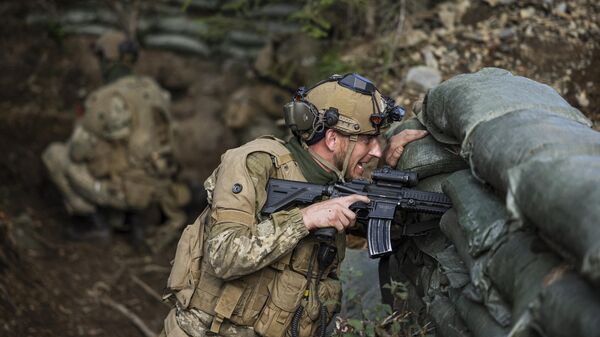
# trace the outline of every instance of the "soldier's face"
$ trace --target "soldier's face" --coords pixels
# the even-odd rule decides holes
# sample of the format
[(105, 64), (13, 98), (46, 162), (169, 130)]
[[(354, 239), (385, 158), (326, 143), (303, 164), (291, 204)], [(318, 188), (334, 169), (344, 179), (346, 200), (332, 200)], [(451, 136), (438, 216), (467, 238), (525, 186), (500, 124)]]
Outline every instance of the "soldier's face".
[[(368, 178), (364, 176), (366, 167), (368, 162), (375, 158), (381, 158), (382, 154), (382, 147), (379, 138), (375, 136), (363, 135), (359, 135), (358, 139), (350, 156), (348, 167), (346, 173), (346, 179)], [(335, 155), (336, 166), (340, 169), (342, 169), (349, 143), (349, 137), (343, 136), (342, 138), (346, 144), (341, 148), (346, 149)]]

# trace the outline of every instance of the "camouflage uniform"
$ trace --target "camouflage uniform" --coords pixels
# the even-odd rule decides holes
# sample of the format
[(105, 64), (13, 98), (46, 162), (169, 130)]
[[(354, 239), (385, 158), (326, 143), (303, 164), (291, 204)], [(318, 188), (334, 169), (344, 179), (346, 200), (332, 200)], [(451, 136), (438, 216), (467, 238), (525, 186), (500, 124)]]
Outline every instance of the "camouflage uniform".
[[(266, 200), (265, 188), (269, 178), (306, 181), (297, 163), (281, 141), (271, 138), (259, 139), (225, 153), (221, 164), (205, 183), (209, 196), (210, 206), (197, 221), (186, 229), (180, 241), (168, 284), (177, 303), (165, 321), (165, 336), (206, 336), (210, 331), (225, 336), (281, 336), (288, 334), (293, 314), (302, 300), (305, 289), (316, 291), (316, 257), (314, 251), (318, 240), (307, 231), (298, 208), (274, 213), (270, 218), (259, 214)], [(321, 301), (327, 308), (328, 322), (337, 310), (341, 296), (341, 287), (337, 273), (337, 266), (344, 257), (345, 239), (341, 233), (336, 239), (338, 258), (319, 281), (318, 292)], [(304, 309), (299, 328), (300, 336), (311, 336), (319, 325), (319, 303), (312, 293), (303, 305)]]
[[(189, 192), (185, 186), (177, 184), (171, 180), (177, 169), (172, 160), (171, 137), (170, 95), (149, 77), (131, 75), (131, 67), (137, 58), (137, 45), (122, 32), (108, 31), (95, 42), (95, 50), (106, 85), (91, 93), (85, 100), (85, 114), (77, 122), (68, 143), (52, 143), (41, 155), (51, 178), (63, 195), (67, 211), (74, 215), (90, 215), (96, 220), (101, 215), (116, 215), (116, 224), (122, 224), (126, 212), (134, 211), (134, 229), (143, 227), (148, 209), (157, 203), (167, 217), (166, 231), (174, 232), (185, 223), (186, 215), (180, 208), (189, 198)], [(105, 221), (95, 221), (96, 229), (106, 231)], [(159, 247), (168, 242), (155, 242)]]
[[(314, 335), (318, 330), (324, 336), (326, 326), (340, 306), (341, 288), (337, 269), (345, 255), (345, 234), (339, 233), (328, 243), (307, 231), (302, 212), (297, 207), (262, 216), (261, 211), (267, 199), (266, 186), (270, 178), (325, 184), (343, 180), (346, 176), (349, 160), (360, 135), (377, 135), (381, 121), (387, 121), (389, 102), (374, 87), (371, 82), (355, 74), (335, 76), (308, 90), (301, 88), (294, 101), (285, 105), (284, 110), (287, 125), (296, 136), (286, 143), (273, 137), (259, 138), (224, 154), (220, 165), (205, 182), (209, 205), (193, 225), (188, 226), (180, 238), (167, 287), (167, 298), (173, 299), (176, 307), (166, 317), (164, 335), (170, 337), (201, 337), (211, 335), (280, 337), (294, 335), (305, 337)], [(348, 136), (348, 144), (341, 169), (322, 157), (310, 148), (306, 141), (320, 141), (315, 134), (325, 138), (325, 126)], [(323, 256), (321, 248), (337, 251), (333, 263), (327, 266), (319, 265), (319, 256)], [(371, 120), (375, 117), (379, 118), (376, 123)]]
[[(67, 143), (53, 143), (44, 151), (42, 158), (49, 171), (51, 178), (63, 195), (66, 208), (73, 215), (95, 215), (102, 209), (125, 211), (140, 211), (158, 203), (168, 218), (167, 226), (172, 232), (185, 223), (185, 214), (181, 209), (189, 194), (185, 188), (171, 181), (177, 167), (171, 161), (170, 126), (170, 96), (152, 78), (130, 75), (120, 78), (92, 92), (85, 101), (85, 114), (77, 122), (71, 137)], [(116, 52), (115, 48), (107, 48), (103, 51), (110, 56)], [(125, 216), (120, 216), (121, 222)]]

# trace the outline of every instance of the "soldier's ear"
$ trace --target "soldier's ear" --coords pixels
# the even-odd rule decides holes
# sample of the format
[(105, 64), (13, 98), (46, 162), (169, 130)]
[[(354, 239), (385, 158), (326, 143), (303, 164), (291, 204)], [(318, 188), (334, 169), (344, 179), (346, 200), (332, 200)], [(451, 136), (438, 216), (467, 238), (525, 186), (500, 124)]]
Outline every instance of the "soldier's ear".
[(324, 136), (325, 144), (330, 152), (334, 152), (335, 148), (336, 148), (336, 144), (339, 140), (338, 139), (338, 135), (336, 131), (332, 129), (327, 129), (325, 133), (325, 138)]

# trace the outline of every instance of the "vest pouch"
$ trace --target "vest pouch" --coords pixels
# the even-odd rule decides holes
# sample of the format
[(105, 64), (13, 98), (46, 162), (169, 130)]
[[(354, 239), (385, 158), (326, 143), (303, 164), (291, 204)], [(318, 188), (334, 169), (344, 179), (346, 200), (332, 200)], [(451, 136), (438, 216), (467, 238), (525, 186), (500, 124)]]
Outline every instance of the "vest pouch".
[(318, 241), (315, 239), (310, 237), (303, 240), (304, 244), (297, 246), (294, 250), (290, 262), (290, 268), (294, 271), (300, 274), (305, 275), (307, 274), (312, 257), (313, 271), (313, 276), (316, 275), (318, 266), (317, 265), (316, 257), (314, 253), (317, 248), (318, 250)]
[[(339, 280), (330, 278), (326, 278), (320, 282), (318, 292), (320, 301), (327, 308), (327, 315), (326, 319), (328, 325), (329, 324), (334, 315), (339, 312), (341, 305), (342, 286)], [(304, 337), (313, 336), (320, 325), (320, 306), (315, 296), (310, 296), (299, 324), (299, 336)], [(315, 290), (314, 284), (313, 284), (310, 289), (312, 295)]]
[(280, 274), (272, 268), (263, 268), (258, 272), (244, 277), (243, 281), (247, 286), (243, 295), (238, 304), (238, 306), (230, 320), (238, 325), (251, 326), (256, 322), (265, 305), (265, 304), (269, 297), (269, 289), (274, 279), (275, 275)]
[(103, 141), (98, 141), (93, 148), (93, 153), (90, 154), (90, 160), (88, 164), (88, 167), (92, 175), (97, 178), (104, 178), (124, 171), (131, 167), (128, 160), (126, 150), (121, 146), (115, 146)]
[(148, 177), (144, 177), (137, 174), (134, 176), (130, 176), (124, 177), (123, 183), (126, 201), (129, 206), (136, 209), (143, 209), (149, 206), (155, 196), (156, 188), (156, 184)]
[(201, 259), (203, 255), (203, 247), (205, 219), (209, 209), (208, 206), (194, 223), (186, 227), (183, 232), (177, 246), (175, 257), (172, 264), (172, 268), (167, 283), (167, 289), (168, 293), (165, 298), (169, 297), (171, 293), (174, 294), (183, 308), (187, 308), (196, 288), (200, 275), (200, 269)]
[(283, 337), (290, 327), (293, 315), (300, 303), (304, 291), (306, 287), (307, 281), (304, 275), (299, 274), (291, 270), (287, 269), (280, 272), (275, 278), (269, 289), (269, 298), (254, 325), (255, 331), (262, 336), (267, 337)]

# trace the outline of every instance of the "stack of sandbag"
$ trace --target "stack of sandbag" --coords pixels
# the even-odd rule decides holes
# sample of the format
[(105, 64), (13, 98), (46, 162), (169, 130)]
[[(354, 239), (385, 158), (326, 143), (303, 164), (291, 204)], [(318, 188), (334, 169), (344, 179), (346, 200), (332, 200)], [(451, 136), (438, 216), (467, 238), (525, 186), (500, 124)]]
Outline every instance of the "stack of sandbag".
[[(408, 145), (397, 168), (425, 173), (423, 183), (432, 178), (421, 163), (437, 156), (431, 147), (456, 150), (467, 165), (460, 167), (444, 162), (441, 157), (428, 162), (428, 168), (436, 165), (451, 167), (455, 174), (440, 169), (435, 172), (443, 175), (442, 190), (452, 199), (453, 207), (440, 221), (441, 237), (436, 245), (418, 248), (432, 261), (434, 272), (423, 273), (424, 265), (414, 267), (415, 282), (422, 288), (420, 295), (438, 329), (438, 335), (446, 336), (600, 336), (600, 134), (590, 128), (591, 124), (578, 110), (572, 107), (552, 88), (501, 69), (487, 68), (476, 73), (456, 76), (430, 91), (418, 118), (401, 123), (388, 137), (404, 128), (426, 128), (430, 133), (429, 137)], [(433, 231), (420, 238), (409, 238), (413, 242), (424, 241), (423, 237), (440, 237)], [(469, 330), (455, 329), (459, 318)], [(399, 249), (393, 259), (406, 262)], [(441, 281), (435, 284), (431, 276), (437, 273)], [(400, 263), (389, 267), (398, 269), (407, 265)]]
[[(61, 4), (52, 14), (42, 8), (26, 13), (25, 22), (33, 26), (59, 25), (62, 31), (67, 34), (84, 35), (100, 35), (110, 29), (119, 29), (124, 25), (132, 25), (140, 42), (145, 48), (165, 50), (202, 57), (219, 56), (223, 55), (241, 59), (254, 59), (272, 36), (283, 36), (301, 31), (301, 25), (289, 18), (301, 9), (302, 3), (266, 3), (256, 4), (251, 10), (240, 12), (231, 8), (231, 2), (214, 0), (161, 0), (145, 2), (143, 6), (124, 6), (123, 13), (116, 13), (103, 1), (78, 1)], [(136, 11), (136, 22), (118, 22), (119, 14), (128, 14), (132, 11)]]
[(282, 107), (289, 98), (290, 93), (276, 86), (268, 84), (253, 83), (244, 86), (235, 91), (231, 96), (223, 114), (223, 118), (226, 126), (233, 131), (239, 144), (243, 144), (261, 136), (270, 135), (283, 139), (288, 135), (288, 131), (283, 122), (282, 115)]

